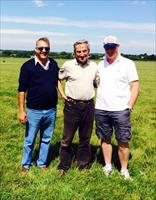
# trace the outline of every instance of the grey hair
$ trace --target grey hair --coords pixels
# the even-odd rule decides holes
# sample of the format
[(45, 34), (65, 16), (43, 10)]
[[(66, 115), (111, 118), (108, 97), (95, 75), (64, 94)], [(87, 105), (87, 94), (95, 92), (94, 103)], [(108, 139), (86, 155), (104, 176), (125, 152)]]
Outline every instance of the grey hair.
[(50, 43), (48, 38), (46, 37), (41, 37), (43, 38), (39, 38), (36, 42), (36, 47), (37, 45), (37, 44), (39, 41), (43, 41), (49, 45), (50, 47)]
[(77, 45), (82, 44), (87, 44), (87, 47), (90, 51), (90, 46), (88, 42), (89, 41), (82, 39), (84, 40), (79, 40), (75, 42), (73, 46), (74, 48), (74, 53), (76, 49), (76, 47)]

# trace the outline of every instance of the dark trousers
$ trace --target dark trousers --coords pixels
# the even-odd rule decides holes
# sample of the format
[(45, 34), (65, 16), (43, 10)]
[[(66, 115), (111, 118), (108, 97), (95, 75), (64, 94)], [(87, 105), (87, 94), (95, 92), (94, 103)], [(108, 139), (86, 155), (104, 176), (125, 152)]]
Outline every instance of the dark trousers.
[(77, 153), (77, 166), (80, 170), (81, 169), (87, 168), (89, 163), (91, 159), (91, 151), (90, 144), (89, 144), (93, 127), (94, 115), (94, 102), (93, 100), (86, 102), (69, 101), (65, 102), (64, 113), (64, 125), (63, 136), (61, 141), (60, 154), (60, 162), (58, 168), (59, 169), (69, 170), (72, 161), (71, 148), (71, 144), (76, 131), (78, 128), (79, 136), (79, 143)]

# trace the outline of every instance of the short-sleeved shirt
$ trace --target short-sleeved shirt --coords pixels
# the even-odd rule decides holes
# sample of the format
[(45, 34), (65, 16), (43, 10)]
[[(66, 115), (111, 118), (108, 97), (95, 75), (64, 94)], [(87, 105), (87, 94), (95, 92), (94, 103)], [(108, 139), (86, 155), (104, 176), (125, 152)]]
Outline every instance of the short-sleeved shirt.
[(109, 111), (120, 111), (125, 109), (128, 108), (128, 102), (130, 98), (131, 93), (130, 88), (130, 83), (134, 81), (138, 80), (138, 75), (136, 69), (136, 67), (133, 61), (123, 57), (123, 56), (119, 55), (115, 61), (111, 64), (108, 63), (106, 58), (99, 63), (98, 66), (98, 70), (100, 79), (100, 83), (97, 90), (96, 104), (95, 108), (97, 109)]
[(96, 76), (97, 72), (97, 65), (95, 62), (91, 61), (89, 61), (84, 65), (79, 64), (76, 60), (77, 59), (73, 59), (69, 61), (66, 61), (61, 68), (59, 72), (59, 79), (62, 80), (66, 79), (65, 90), (66, 95), (74, 99), (79, 100), (89, 100), (93, 98), (95, 94), (94, 89), (93, 82)]

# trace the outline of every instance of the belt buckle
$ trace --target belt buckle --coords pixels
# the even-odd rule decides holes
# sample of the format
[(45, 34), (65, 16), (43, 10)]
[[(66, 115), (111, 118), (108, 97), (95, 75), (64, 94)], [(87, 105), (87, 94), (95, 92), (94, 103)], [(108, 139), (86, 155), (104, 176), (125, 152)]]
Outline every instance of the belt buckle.
[(74, 99), (70, 98), (69, 97), (68, 101), (74, 103), (72, 104), (76, 104), (76, 101)]

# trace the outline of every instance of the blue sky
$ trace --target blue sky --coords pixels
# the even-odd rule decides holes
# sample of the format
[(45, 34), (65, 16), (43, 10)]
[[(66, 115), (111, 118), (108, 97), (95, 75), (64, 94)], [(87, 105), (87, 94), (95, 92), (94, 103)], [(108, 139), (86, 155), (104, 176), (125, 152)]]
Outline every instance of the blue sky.
[(64, 1), (42, 0), (1, 0), (1, 49), (34, 50), (35, 42), (39, 37), (45, 36), (49, 38), (51, 45), (51, 50), (57, 52), (64, 51), (73, 52), (73, 43), (80, 39), (86, 39), (89, 41), (92, 53), (97, 52), (103, 52), (102, 43), (105, 36), (109, 35), (113, 35), (117, 36), (120, 42), (120, 48), (122, 53), (138, 54), (142, 53), (155, 54), (156, 50), (155, 44), (156, 40), (155, 36), (156, 10), (156, 1), (148, 0), (128, 0), (130, 1), (122, 0), (121, 1), (115, 0), (100, 0), (92, 1), (87, 0), (75, 1), (68, 0)]

